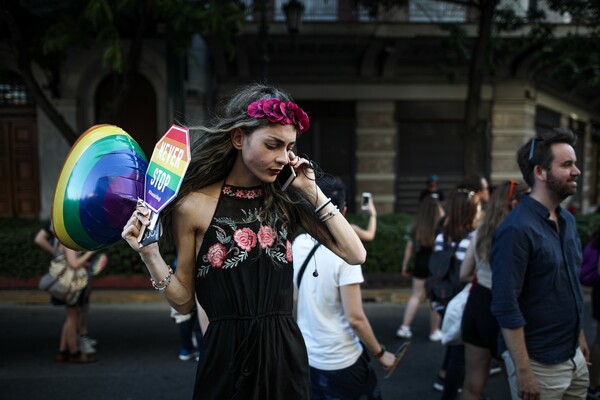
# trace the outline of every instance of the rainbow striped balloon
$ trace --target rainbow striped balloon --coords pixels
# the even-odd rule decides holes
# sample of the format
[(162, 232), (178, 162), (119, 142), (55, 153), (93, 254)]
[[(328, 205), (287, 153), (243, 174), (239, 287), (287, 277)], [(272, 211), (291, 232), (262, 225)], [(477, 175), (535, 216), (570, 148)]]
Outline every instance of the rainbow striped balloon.
[(62, 244), (76, 250), (98, 250), (117, 243), (121, 238), (121, 232), (134, 209), (138, 198), (143, 198), (145, 174), (148, 166), (147, 158), (142, 150), (132, 137), (119, 127), (112, 125), (96, 125), (84, 132), (72, 147), (63, 164), (56, 187), (52, 208), (52, 222), (55, 235)]

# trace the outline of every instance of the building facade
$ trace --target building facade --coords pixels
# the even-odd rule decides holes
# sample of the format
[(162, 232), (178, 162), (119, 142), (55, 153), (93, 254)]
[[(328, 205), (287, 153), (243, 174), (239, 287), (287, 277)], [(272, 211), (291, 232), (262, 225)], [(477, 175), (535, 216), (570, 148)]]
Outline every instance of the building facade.
[[(251, 15), (235, 37), (235, 56), (231, 59), (220, 45), (196, 39), (187, 58), (177, 65), (162, 40), (146, 41), (134, 92), (114, 123), (131, 133), (150, 157), (153, 145), (173, 122), (200, 124), (216, 101), (237, 86), (263, 80), (286, 88), (311, 117), (311, 129), (298, 140), (298, 151), (316, 161), (322, 169), (343, 179), (350, 189), (352, 211), (356, 209), (362, 191), (372, 192), (380, 213), (415, 212), (418, 196), (429, 174), (439, 175), (441, 188), (447, 191), (464, 175), (463, 117), (468, 84), (466, 63), (448, 60), (448, 35), (439, 22), (459, 22), (472, 37), (476, 33), (476, 19), (461, 7), (440, 7), (438, 2), (427, 0), (409, 1), (407, 6), (381, 18), (372, 20), (366, 11), (352, 8), (352, 0), (304, 0), (302, 24), (294, 35), (289, 32), (281, 6), (288, 1), (267, 0), (265, 14)], [(563, 93), (533, 74), (525, 63), (518, 68), (499, 67), (494, 76), (486, 75), (481, 93), (480, 121), (482, 173), (493, 183), (520, 176), (515, 159), (516, 149), (535, 134), (536, 130), (554, 126), (571, 127), (580, 138), (576, 151), (582, 172), (578, 193), (570, 200), (582, 212), (590, 212), (600, 204), (599, 157), (600, 108), (596, 93)], [(0, 217), (49, 217), (55, 183), (69, 145), (37, 105), (32, 102), (6, 47), (0, 47), (0, 131), (4, 145), (0, 173), (11, 186), (0, 198)], [(53, 102), (75, 131), (82, 132), (96, 123), (99, 106), (110, 96), (110, 72), (102, 67), (100, 46), (72, 53), (61, 78), (61, 98)], [(571, 27), (564, 16), (550, 15), (562, 30)], [(518, 0), (524, 8), (529, 2)]]

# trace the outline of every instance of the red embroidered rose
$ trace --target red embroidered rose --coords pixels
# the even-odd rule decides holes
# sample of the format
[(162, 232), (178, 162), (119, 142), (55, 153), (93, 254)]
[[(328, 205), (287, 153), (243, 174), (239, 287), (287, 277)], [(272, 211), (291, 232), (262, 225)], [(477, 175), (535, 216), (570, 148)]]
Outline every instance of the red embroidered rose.
[(256, 244), (257, 238), (255, 233), (251, 229), (247, 228), (243, 228), (235, 231), (233, 237), (237, 245), (242, 249), (246, 251), (250, 251)]
[(275, 232), (270, 226), (265, 225), (260, 227), (260, 229), (258, 233), (258, 240), (261, 245), (261, 249), (266, 249), (268, 247), (272, 247), (276, 237), (276, 233)]
[(290, 264), (293, 260), (292, 255), (292, 245), (290, 241), (288, 240), (286, 240), (286, 259)]
[(210, 264), (214, 268), (221, 268), (226, 257), (227, 253), (225, 246), (220, 243), (216, 243), (209, 248), (206, 256)]

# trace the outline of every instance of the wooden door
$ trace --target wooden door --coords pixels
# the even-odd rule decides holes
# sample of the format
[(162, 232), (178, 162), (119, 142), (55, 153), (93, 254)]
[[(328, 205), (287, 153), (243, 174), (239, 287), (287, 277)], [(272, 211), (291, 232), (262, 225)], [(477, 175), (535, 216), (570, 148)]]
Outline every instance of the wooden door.
[(4, 183), (0, 189), (0, 217), (11, 217), (34, 218), (39, 217), (40, 207), (40, 199), (37, 131), (35, 118), (13, 117), (2, 117), (0, 121), (0, 181)]

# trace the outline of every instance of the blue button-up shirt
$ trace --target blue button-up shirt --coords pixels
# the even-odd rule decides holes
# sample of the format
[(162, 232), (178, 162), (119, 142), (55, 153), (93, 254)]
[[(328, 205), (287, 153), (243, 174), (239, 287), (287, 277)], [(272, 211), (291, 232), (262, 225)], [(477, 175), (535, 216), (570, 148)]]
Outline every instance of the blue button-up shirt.
[(526, 345), (530, 358), (545, 364), (557, 364), (572, 358), (578, 346), (578, 340), (583, 318), (583, 295), (578, 279), (578, 274), (582, 259), (580, 240), (577, 233), (574, 217), (561, 207), (557, 207), (558, 225), (549, 218), (550, 212), (541, 203), (526, 195), (499, 227), (494, 235), (490, 257), (493, 278), (491, 311), (502, 328), (513, 329), (524, 327)]

